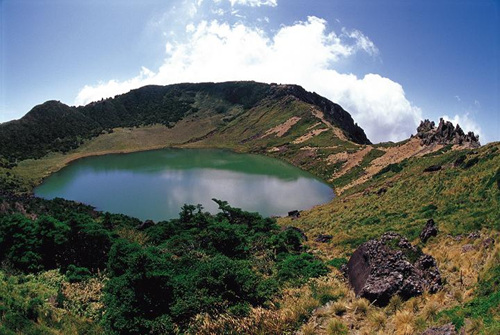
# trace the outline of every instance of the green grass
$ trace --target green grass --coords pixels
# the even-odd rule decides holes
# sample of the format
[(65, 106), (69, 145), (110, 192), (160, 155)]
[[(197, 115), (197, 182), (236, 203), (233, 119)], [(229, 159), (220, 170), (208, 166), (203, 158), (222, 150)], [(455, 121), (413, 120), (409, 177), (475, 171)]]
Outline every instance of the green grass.
[(32, 275), (12, 275), (0, 270), (0, 334), (101, 334), (102, 330), (97, 321), (86, 317), (82, 317), (68, 312), (61, 307), (66, 298), (63, 296), (61, 287), (66, 278), (54, 270)]
[[(412, 238), (417, 237), (419, 232), (429, 217), (434, 219), (440, 231), (455, 235), (468, 233), (482, 228), (499, 230), (500, 217), (500, 191), (497, 185), (498, 166), (500, 166), (500, 155), (486, 158), (490, 153), (490, 147), (479, 148), (479, 162), (469, 169), (453, 166), (453, 162), (461, 152), (450, 151), (438, 156), (408, 159), (402, 163), (394, 165), (378, 177), (373, 178), (345, 195), (350, 198), (347, 202), (340, 198), (336, 198), (330, 203), (319, 207), (312, 211), (303, 213), (296, 223), (312, 233), (329, 233), (335, 236), (332, 243), (337, 243), (349, 249), (371, 238), (376, 237), (390, 229)], [(425, 167), (438, 163), (447, 167), (442, 170), (434, 173), (422, 173)], [(376, 191), (383, 187), (388, 191), (381, 195), (377, 195)], [(498, 143), (491, 146), (500, 146)]]
[(477, 285), (476, 290), (476, 296), (471, 300), (458, 306), (448, 309), (442, 311), (437, 315), (438, 319), (443, 319), (453, 323), (458, 330), (465, 326), (465, 320), (480, 320), (484, 327), (481, 334), (498, 334), (500, 331), (500, 321), (499, 317), (500, 309), (500, 255), (497, 253), (495, 260), (495, 264), (487, 270), (482, 279)]

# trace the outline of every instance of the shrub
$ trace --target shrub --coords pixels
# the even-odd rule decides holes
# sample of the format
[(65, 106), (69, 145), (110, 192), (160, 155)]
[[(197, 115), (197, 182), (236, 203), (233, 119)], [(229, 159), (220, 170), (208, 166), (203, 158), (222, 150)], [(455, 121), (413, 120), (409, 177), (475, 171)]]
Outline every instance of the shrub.
[(69, 282), (73, 283), (76, 282), (80, 282), (89, 279), (91, 276), (91, 272), (86, 268), (82, 267), (78, 267), (72, 264), (68, 266), (68, 270), (66, 272), (66, 276)]
[(340, 270), (343, 265), (347, 264), (348, 260), (345, 258), (333, 258), (333, 259), (327, 262), (327, 264), (332, 266)]
[(278, 278), (283, 281), (293, 281), (297, 283), (301, 283), (312, 277), (318, 277), (326, 274), (328, 271), (327, 267), (319, 260), (315, 259), (311, 254), (304, 253), (297, 255), (288, 255), (278, 266)]

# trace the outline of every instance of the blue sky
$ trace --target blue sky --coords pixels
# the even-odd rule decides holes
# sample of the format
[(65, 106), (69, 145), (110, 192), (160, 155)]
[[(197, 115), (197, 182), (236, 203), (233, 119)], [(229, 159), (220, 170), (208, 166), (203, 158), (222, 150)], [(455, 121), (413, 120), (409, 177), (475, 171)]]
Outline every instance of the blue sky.
[(34, 106), (48, 100), (59, 100), (70, 105), (83, 104), (148, 84), (166, 84), (191, 81), (255, 80), (267, 82), (296, 83), (341, 104), (365, 130), (372, 141), (401, 140), (413, 133), (420, 119), (429, 118), (438, 121), (441, 116), (460, 123), (462, 128), (480, 133), (481, 143), (500, 140), (500, 1), (496, 0), (314, 0), (110, 0), (106, 1), (88, 0), (2, 0), (0, 6), (0, 122), (20, 118)]

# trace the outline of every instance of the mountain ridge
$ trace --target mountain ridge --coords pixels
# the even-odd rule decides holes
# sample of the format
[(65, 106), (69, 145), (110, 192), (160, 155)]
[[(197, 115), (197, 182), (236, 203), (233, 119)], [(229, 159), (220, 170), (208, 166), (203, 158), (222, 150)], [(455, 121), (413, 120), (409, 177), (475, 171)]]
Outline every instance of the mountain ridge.
[[(281, 85), (250, 82), (227, 82), (223, 83), (200, 83), (196, 84), (186, 83), (162, 86), (150, 85), (107, 99), (77, 107), (72, 107), (57, 101), (52, 100), (36, 106), (26, 114), (23, 118), (0, 125), (0, 145), (3, 149), (0, 153), (6, 159), (10, 161), (41, 157), (50, 151), (59, 151), (66, 152), (79, 146), (83, 140), (95, 137), (105, 130), (120, 127), (135, 127), (159, 123), (171, 127), (190, 114), (197, 112), (198, 108), (194, 106), (197, 100), (205, 96), (216, 102), (213, 110), (223, 114), (233, 106), (240, 106), (245, 110), (249, 110), (259, 105), (265, 100), (275, 100), (282, 99), (286, 96), (292, 96), (304, 102), (318, 106), (329, 120), (343, 131), (347, 138), (357, 143), (364, 144), (370, 143), (363, 130), (355, 124), (351, 116), (339, 105), (295, 85)], [(15, 136), (17, 141), (11, 141)]]

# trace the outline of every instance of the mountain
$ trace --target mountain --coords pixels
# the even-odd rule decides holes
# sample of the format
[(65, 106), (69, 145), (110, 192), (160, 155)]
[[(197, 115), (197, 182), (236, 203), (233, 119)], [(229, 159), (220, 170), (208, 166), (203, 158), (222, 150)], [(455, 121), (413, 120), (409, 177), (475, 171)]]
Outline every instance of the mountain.
[[(227, 82), (222, 83), (180, 84), (165, 86), (146, 86), (116, 97), (96, 102), (80, 107), (71, 107), (56, 101), (49, 101), (35, 107), (21, 119), (0, 125), (0, 157), (12, 162), (29, 158), (39, 158), (51, 151), (66, 152), (79, 146), (83, 140), (93, 138), (105, 130), (120, 127), (136, 127), (157, 124), (172, 127), (180, 121), (191, 115), (202, 119), (215, 111), (221, 118), (236, 120), (243, 114), (251, 115), (253, 111), (261, 109), (265, 106), (275, 105), (293, 99), (304, 103), (322, 112), (326, 120), (340, 129), (347, 139), (360, 144), (370, 143), (362, 129), (354, 123), (350, 115), (338, 105), (314, 93), (307, 92), (303, 88), (293, 85), (270, 85), (252, 82)], [(239, 115), (233, 114), (237, 108)], [(220, 123), (219, 129), (224, 125)], [(201, 108), (204, 113), (199, 113)]]
[[(438, 126), (426, 119), (409, 139), (396, 143), (370, 144), (363, 131), (340, 106), (299, 86), (239, 82), (148, 86), (116, 97), (80, 107), (70, 107), (52, 100), (34, 108), (23, 119), (0, 125), (0, 321), (0, 333), (76, 334), (80, 333), (177, 334), (496, 334), (500, 333), (500, 142), (481, 146), (473, 133), (465, 134), (459, 126), (441, 120)], [(142, 221), (119, 214), (103, 213), (85, 205), (61, 199), (45, 200), (32, 196), (32, 189), (44, 178), (79, 157), (153, 149), (168, 147), (222, 148), (271, 156), (288, 162), (310, 172), (328, 182), (338, 195), (330, 202), (285, 218), (266, 218), (234, 208), (217, 199), (221, 212), (213, 216), (190, 204), (180, 209), (179, 219), (161, 222)]]

